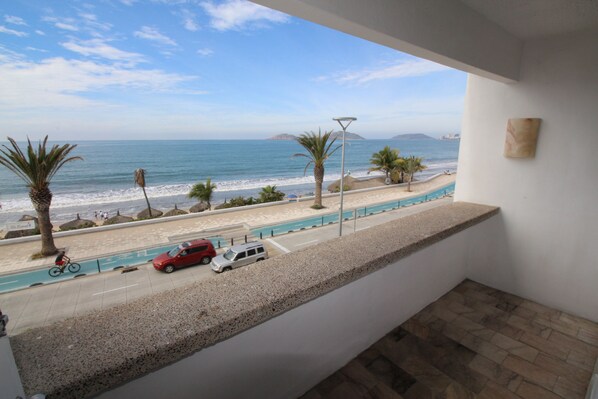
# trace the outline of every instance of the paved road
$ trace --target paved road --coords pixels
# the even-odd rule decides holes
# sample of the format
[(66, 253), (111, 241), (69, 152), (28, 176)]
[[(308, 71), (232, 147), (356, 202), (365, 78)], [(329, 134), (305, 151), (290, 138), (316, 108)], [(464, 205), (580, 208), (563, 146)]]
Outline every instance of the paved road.
[[(0, 309), (11, 317), (7, 328), (9, 335), (14, 335), (33, 327), (46, 325), (65, 318), (90, 313), (96, 310), (109, 308), (117, 304), (130, 302), (140, 297), (186, 285), (195, 281), (216, 278), (220, 275), (213, 273), (209, 266), (197, 266), (179, 270), (171, 274), (167, 274), (156, 271), (149, 263), (132, 272), (124, 273), (116, 271), (74, 279), (58, 283), (35, 287), (0, 295)], [(264, 240), (272, 255), (305, 249), (312, 245), (338, 237), (338, 225), (331, 225), (285, 235)], [(343, 234), (352, 234), (355, 226), (357, 232), (379, 224), (451, 202), (452, 197), (435, 201), (361, 218), (356, 221), (348, 221), (343, 223)]]

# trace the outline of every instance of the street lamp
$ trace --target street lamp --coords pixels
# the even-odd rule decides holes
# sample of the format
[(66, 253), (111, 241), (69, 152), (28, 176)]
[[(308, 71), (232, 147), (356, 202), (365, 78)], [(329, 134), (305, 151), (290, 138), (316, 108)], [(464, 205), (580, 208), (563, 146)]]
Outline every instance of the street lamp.
[(338, 117), (332, 119), (339, 123), (342, 128), (343, 132), (342, 139), (342, 149), (341, 168), (340, 191), (340, 199), (339, 222), (339, 236), (342, 236), (343, 214), (343, 203), (344, 181), (344, 169), (345, 147), (345, 138), (346, 130), (351, 123), (357, 119), (354, 117)]

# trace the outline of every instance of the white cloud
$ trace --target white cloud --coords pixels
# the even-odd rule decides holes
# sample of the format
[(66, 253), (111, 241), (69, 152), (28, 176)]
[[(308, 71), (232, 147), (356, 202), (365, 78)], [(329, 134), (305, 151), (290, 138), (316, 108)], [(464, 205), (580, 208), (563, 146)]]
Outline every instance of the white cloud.
[(74, 52), (76, 52), (85, 56), (94, 56), (116, 61), (127, 62), (125, 63), (135, 64), (146, 61), (145, 60), (144, 56), (138, 53), (124, 51), (107, 44), (103, 39), (93, 39), (85, 41), (76, 41), (72, 40), (64, 43), (60, 43), (63, 47)]
[(197, 49), (197, 54), (198, 54), (205, 57), (210, 56), (215, 52), (212, 49), (208, 48)]
[(346, 71), (328, 76), (322, 76), (315, 79), (321, 81), (332, 80), (342, 84), (353, 84), (358, 85), (377, 80), (382, 80), (421, 76), (436, 72), (447, 70), (451, 68), (426, 60), (409, 60), (405, 61), (400, 61), (392, 65), (378, 68), (372, 68), (355, 71)]
[(60, 22), (56, 22), (55, 25), (57, 28), (70, 31), (78, 31), (79, 29), (75, 26), (71, 24)]
[(173, 46), (178, 46), (178, 44), (172, 39), (166, 36), (161, 33), (155, 28), (147, 26), (142, 26), (141, 30), (133, 32), (135, 36), (140, 38), (149, 40), (154, 41), (161, 44)]
[(7, 28), (4, 26), (0, 25), (0, 33), (4, 33), (20, 37), (23, 37), (28, 35), (26, 32), (18, 31)]
[(137, 0), (120, 0), (121, 3), (126, 5), (128, 6), (132, 6), (136, 1)]
[(5, 22), (16, 25), (27, 26), (27, 24), (22, 18), (15, 16), (8, 15), (4, 15), (4, 18)]
[(53, 23), (55, 27), (63, 30), (72, 31), (77, 31), (80, 29), (76, 25), (76, 21), (72, 18), (59, 18), (50, 16), (46, 16), (42, 18), (43, 21)]
[(211, 2), (202, 2), (201, 6), (210, 17), (210, 25), (214, 28), (221, 31), (230, 30), (239, 30), (245, 28), (254, 28), (267, 26), (267, 23), (284, 23), (289, 20), (289, 16), (280, 12), (243, 0), (228, 0), (220, 4), (215, 4)]
[(113, 26), (109, 23), (103, 23), (98, 21), (96, 15), (91, 13), (85, 13), (83, 12), (78, 14), (82, 19), (82, 21), (88, 29), (92, 30), (97, 29), (104, 31), (110, 30)]
[(196, 17), (194, 13), (186, 9), (182, 9), (180, 13), (182, 20), (184, 28), (190, 31), (194, 32), (198, 30), (199, 30), (199, 26), (196, 21), (195, 18)]
[(25, 48), (27, 49), (25, 50), (34, 51), (46, 53), (48, 52), (48, 50), (42, 49), (41, 49), (34, 47), (29, 46)]
[(35, 33), (41, 36), (45, 36), (46, 35), (45, 32), (44, 32), (40, 30), (35, 30)]
[(80, 107), (96, 106), (104, 103), (90, 99), (96, 93), (106, 93), (110, 94), (118, 90), (150, 92), (198, 94), (198, 92), (180, 90), (179, 85), (196, 77), (171, 73), (167, 73), (160, 70), (150, 70), (124, 67), (117, 65), (105, 65), (90, 61), (70, 60), (59, 57), (43, 60), (39, 62), (19, 61), (11, 63), (0, 64), (0, 90), (3, 94), (0, 98), (0, 110), (19, 109), (31, 110), (51, 108)]
[(14, 63), (22, 61), (24, 59), (24, 55), (16, 52), (5, 47), (0, 44), (0, 64), (9, 63)]

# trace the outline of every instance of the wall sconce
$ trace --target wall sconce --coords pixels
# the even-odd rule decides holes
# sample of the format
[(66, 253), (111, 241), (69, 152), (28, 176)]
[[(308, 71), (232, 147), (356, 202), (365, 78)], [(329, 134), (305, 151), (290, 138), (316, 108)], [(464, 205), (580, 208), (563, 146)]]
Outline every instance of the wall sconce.
[(507, 128), (504, 151), (504, 156), (508, 158), (535, 158), (536, 146), (541, 118), (514, 118), (508, 120)]

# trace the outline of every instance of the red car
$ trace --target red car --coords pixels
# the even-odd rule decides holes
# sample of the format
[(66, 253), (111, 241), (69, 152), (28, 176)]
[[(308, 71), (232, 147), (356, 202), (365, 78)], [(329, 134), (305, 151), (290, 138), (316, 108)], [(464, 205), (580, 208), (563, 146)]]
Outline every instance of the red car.
[(163, 271), (167, 273), (170, 273), (177, 269), (196, 264), (210, 264), (212, 258), (217, 255), (213, 245), (210, 240), (201, 239), (183, 243), (169, 251), (159, 255), (153, 259), (153, 265), (156, 270)]

